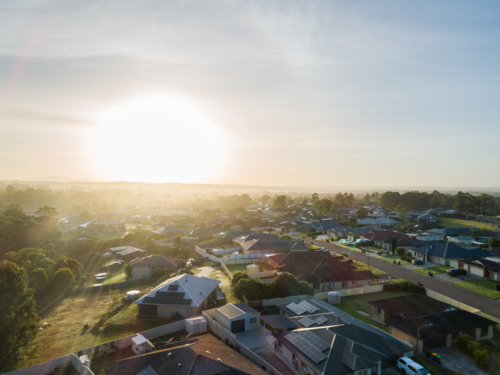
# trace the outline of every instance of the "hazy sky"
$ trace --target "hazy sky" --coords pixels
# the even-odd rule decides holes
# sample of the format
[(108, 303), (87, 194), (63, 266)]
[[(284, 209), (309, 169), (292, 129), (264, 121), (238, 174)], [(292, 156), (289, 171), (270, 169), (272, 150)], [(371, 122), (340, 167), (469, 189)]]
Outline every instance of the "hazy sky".
[[(463, 186), (498, 187), (500, 183), (500, 3), (496, 1), (240, 1), (90, 1), (39, 1), (4, 0), (0, 2), (0, 180), (55, 176), (104, 180), (131, 180), (293, 186), (305, 185), (396, 186)], [(174, 107), (175, 116), (153, 123), (140, 123), (125, 109), (122, 115), (132, 120), (102, 132), (104, 117), (116, 108), (127, 108), (146, 98), (167, 98), (163, 113)], [(189, 119), (176, 121), (183, 112)], [(156, 108), (145, 107), (145, 111), (156, 113)], [(109, 134), (120, 131), (118, 138)], [(189, 125), (203, 117), (197, 125)]]

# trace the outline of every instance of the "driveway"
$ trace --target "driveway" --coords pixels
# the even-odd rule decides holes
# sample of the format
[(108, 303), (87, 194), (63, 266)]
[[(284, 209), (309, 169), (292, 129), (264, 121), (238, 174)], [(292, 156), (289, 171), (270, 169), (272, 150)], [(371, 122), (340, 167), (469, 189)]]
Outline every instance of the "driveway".
[(457, 349), (453, 347), (446, 348), (436, 349), (432, 351), (442, 356), (441, 366), (450, 370), (456, 371), (462, 374), (467, 375), (486, 375), (488, 374), (479, 369), (471, 358), (465, 355)]
[(466, 281), (474, 279), (479, 279), (486, 280), (482, 277), (478, 276), (468, 273), (468, 274), (464, 276), (452, 277), (447, 274), (448, 273), (442, 273), (444, 274), (440, 274), (434, 275), (434, 279), (435, 278), (450, 284), (461, 281)]
[[(431, 277), (404, 268), (389, 262), (375, 258), (370, 258), (369, 262), (371, 266), (381, 270), (402, 279), (408, 279), (415, 283), (421, 282), (426, 288), (478, 309), (487, 314), (500, 319), (500, 302), (458, 287), (438, 279), (436, 277)], [(329, 243), (321, 241), (317, 241), (308, 239), (306, 243), (311, 243), (315, 245), (328, 248), (332, 252), (341, 254), (346, 252), (346, 249), (333, 243)], [(352, 251), (348, 257), (367, 264), (368, 259), (366, 255), (356, 251)]]
[(204, 277), (208, 277), (214, 269), (213, 267), (200, 267), (201, 271), (197, 274), (197, 276)]

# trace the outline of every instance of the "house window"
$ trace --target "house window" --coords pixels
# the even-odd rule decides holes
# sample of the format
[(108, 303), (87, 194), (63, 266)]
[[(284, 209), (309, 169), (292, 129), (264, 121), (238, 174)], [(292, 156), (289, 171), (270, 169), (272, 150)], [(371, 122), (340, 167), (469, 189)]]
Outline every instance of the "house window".
[(376, 307), (375, 310), (375, 315), (380, 316), (381, 316), (381, 311), (382, 311), (380, 307)]
[(356, 281), (352, 281), (352, 284), (355, 285), (356, 283)]
[(188, 308), (188, 313), (191, 313), (192, 309), (190, 308)]
[(318, 283), (313, 283), (313, 289), (319, 289), (320, 288), (320, 284)]
[(348, 282), (342, 282), (342, 287), (344, 288), (348, 287)]
[(255, 318), (250, 318), (250, 321), (249, 319), (250, 324), (252, 324), (256, 323), (257, 319)]
[(368, 370), (361, 370), (363, 371), (358, 371), (358, 373), (356, 374), (361, 375), (368, 375)]
[(482, 327), (481, 330), (481, 337), (484, 337), (489, 335), (489, 327)]

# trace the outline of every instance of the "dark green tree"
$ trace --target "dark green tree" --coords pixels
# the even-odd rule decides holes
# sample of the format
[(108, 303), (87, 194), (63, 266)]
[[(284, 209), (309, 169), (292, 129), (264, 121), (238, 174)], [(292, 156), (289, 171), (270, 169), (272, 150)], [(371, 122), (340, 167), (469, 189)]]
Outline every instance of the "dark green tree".
[(273, 207), (278, 209), (282, 209), (286, 208), (287, 199), (285, 195), (281, 195), (277, 197), (276, 198), (273, 203)]
[(368, 211), (363, 207), (359, 207), (356, 211), (356, 219), (365, 219), (367, 217), (368, 213)]
[(237, 271), (239, 272), (235, 272), (234, 276), (233, 274), (233, 278), (231, 281), (232, 286), (236, 285), (240, 280), (244, 279), (248, 279), (250, 278), (246, 272), (245, 272)]
[(39, 318), (36, 312), (36, 305), (33, 295), (33, 290), (28, 287), (28, 277), (25, 270), (13, 263), (8, 261), (3, 261), (0, 265), (0, 296), (2, 303), (2, 308), (0, 308), (0, 373), (14, 370), (23, 357), (25, 350), (36, 336), (38, 331), (39, 323)]
[(392, 238), (391, 245), (391, 251), (394, 256), (397, 246), (397, 240), (396, 238)]

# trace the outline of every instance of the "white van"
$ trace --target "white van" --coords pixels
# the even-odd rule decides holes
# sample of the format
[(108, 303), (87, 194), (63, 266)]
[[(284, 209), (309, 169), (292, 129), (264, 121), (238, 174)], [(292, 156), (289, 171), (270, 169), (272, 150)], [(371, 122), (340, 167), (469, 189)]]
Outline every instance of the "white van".
[(426, 368), (415, 362), (411, 359), (407, 357), (403, 357), (398, 360), (397, 366), (401, 371), (403, 375), (430, 375), (430, 374)]

